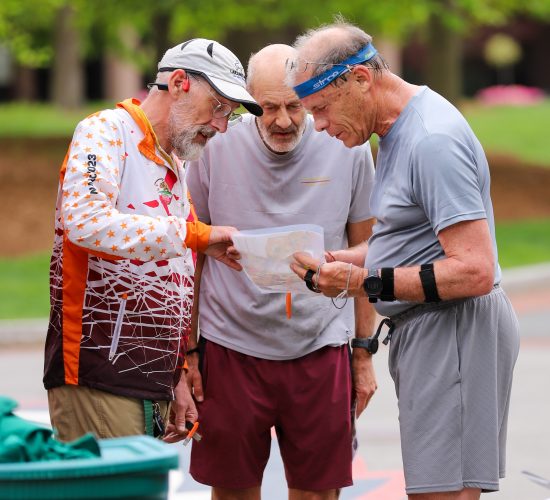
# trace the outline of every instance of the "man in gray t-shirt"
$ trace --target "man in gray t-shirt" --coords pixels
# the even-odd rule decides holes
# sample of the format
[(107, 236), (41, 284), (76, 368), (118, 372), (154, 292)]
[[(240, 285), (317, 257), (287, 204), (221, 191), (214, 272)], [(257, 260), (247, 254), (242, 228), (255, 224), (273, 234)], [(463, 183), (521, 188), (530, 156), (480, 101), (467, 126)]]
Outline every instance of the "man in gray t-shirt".
[[(270, 427), (275, 427), (290, 489), (297, 499), (322, 492), (334, 499), (339, 488), (350, 485), (353, 436), (352, 399), (359, 416), (377, 387), (371, 357), (367, 352), (357, 352), (352, 361), (353, 389), (348, 342), (352, 336), (367, 338), (372, 333), (374, 313), (366, 298), (355, 302), (359, 327), (355, 327), (352, 300), (345, 304), (311, 292), (293, 295), (291, 318), (285, 314), (285, 294), (262, 294), (243, 273), (227, 272), (212, 259), (206, 259), (201, 271), (199, 299), (201, 374), (193, 336), (190, 340), (188, 380), (193, 387), (205, 440), (193, 444), (190, 473), (198, 481), (213, 486), (216, 498), (224, 498), (227, 488), (242, 497), (250, 490), (259, 494), (261, 479), (270, 448)], [(370, 237), (372, 223), (369, 205), (374, 169), (369, 144), (350, 151), (337, 140), (314, 130), (313, 122), (292, 90), (284, 82), (286, 60), (295, 56), (293, 48), (278, 44), (264, 48), (249, 61), (248, 88), (265, 110), (261, 120), (247, 114), (223, 136), (212, 138), (200, 159), (187, 167), (187, 183), (198, 218), (213, 224), (233, 225), (241, 230), (309, 223), (324, 227), (325, 249), (330, 252), (361, 243)]]
[[(318, 288), (331, 297), (343, 291), (349, 296), (368, 296), (390, 328), (386, 341), (390, 341), (389, 366), (398, 398), (402, 451), (407, 493), (428, 500), (444, 498), (478, 499), (482, 491), (496, 491), (505, 468), (506, 427), (513, 370), (519, 347), (517, 319), (501, 286), (491, 201), (489, 169), (482, 147), (460, 112), (445, 99), (428, 88), (409, 84), (391, 72), (372, 44), (372, 38), (357, 27), (342, 22), (310, 32), (297, 40), (298, 57), (289, 76), (304, 106), (312, 112), (317, 130), (325, 130), (351, 148), (361, 146), (374, 132), (380, 137), (375, 182), (369, 205), (377, 221), (368, 243), (334, 257), (354, 263), (332, 262), (321, 265), (317, 276)], [(320, 264), (307, 255), (296, 255), (298, 263), (291, 266), (300, 277)], [(369, 341), (352, 343), (354, 347), (374, 353), (378, 347), (378, 331)]]

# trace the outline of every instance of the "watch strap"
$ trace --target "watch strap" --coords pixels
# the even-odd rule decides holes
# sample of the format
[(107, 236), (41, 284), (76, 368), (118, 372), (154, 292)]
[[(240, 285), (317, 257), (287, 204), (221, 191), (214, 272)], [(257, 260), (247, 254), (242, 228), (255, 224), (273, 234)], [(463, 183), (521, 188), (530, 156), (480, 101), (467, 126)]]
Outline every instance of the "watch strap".
[(380, 297), (380, 301), (395, 301), (396, 299), (394, 293), (394, 268), (382, 268), (381, 271), (382, 287), (382, 291)]
[(366, 338), (351, 338), (351, 348), (362, 348), (367, 350), (370, 354), (374, 354), (377, 352), (379, 343), (377, 336), (374, 336)]

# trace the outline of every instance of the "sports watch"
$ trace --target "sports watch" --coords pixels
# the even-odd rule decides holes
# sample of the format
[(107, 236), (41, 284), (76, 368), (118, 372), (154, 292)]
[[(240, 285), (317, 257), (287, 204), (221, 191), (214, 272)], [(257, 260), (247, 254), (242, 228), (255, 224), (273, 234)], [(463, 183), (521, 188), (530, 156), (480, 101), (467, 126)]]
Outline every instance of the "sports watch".
[(378, 274), (378, 269), (368, 269), (368, 276), (364, 279), (363, 283), (363, 287), (371, 303), (376, 303), (380, 297), (383, 287), (382, 279)]
[(374, 354), (378, 351), (379, 344), (377, 336), (374, 336), (366, 338), (351, 338), (351, 348), (357, 348), (357, 347), (366, 349), (370, 354)]

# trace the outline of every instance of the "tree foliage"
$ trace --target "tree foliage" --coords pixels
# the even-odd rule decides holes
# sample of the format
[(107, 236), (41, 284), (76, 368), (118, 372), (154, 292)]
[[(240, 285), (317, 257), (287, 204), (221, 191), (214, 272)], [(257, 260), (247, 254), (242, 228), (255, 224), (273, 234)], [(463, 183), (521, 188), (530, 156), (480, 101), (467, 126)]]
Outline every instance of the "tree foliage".
[(0, 40), (22, 64), (32, 67), (38, 67), (46, 65), (50, 62), (53, 54), (52, 35), (52, 27), (56, 10), (60, 2), (56, 0), (30, 0), (23, 2), (16, 0), (3, 0), (0, 4)]
[(550, 20), (550, 3), (546, 0), (455, 0), (448, 2), (437, 0), (387, 0), (383, 2), (368, 0), (302, 0), (188, 0), (184, 2), (177, 0), (116, 0), (1, 0), (0, 5), (0, 41), (8, 46), (19, 62), (31, 66), (43, 66), (49, 64), (53, 56), (53, 28), (56, 11), (69, 2), (78, 14), (77, 21), (85, 52), (90, 53), (104, 46), (125, 52), (118, 39), (119, 27), (124, 24), (133, 26), (144, 41), (139, 54), (125, 54), (138, 61), (152, 49), (157, 38), (158, 19), (167, 19), (162, 37), (171, 45), (186, 37), (198, 36), (223, 39), (229, 30), (277, 29), (289, 24), (305, 29), (329, 22), (338, 13), (372, 33), (377, 33), (396, 40), (405, 40), (410, 33), (425, 26), (430, 16), (437, 16), (450, 29), (464, 31), (478, 24), (503, 24), (514, 14), (524, 14)]
[[(430, 35), (430, 26), (436, 25), (455, 33), (464, 33), (480, 24), (503, 24), (513, 15), (527, 15), (550, 20), (550, 2), (546, 0), (411, 0), (387, 0), (383, 2), (370, 0), (245, 0), (155, 0), (5, 0), (0, 1), (0, 44), (6, 45), (20, 65), (33, 67), (50, 66), (54, 57), (54, 31), (56, 13), (69, 3), (76, 13), (76, 28), (80, 36), (80, 46), (83, 54), (103, 53), (106, 49), (116, 52), (140, 66), (144, 70), (151, 71), (155, 62), (166, 48), (185, 39), (196, 37), (208, 37), (223, 41), (233, 32), (246, 37), (247, 33), (276, 32), (290, 25), (299, 31), (332, 21), (334, 14), (341, 14), (370, 33), (404, 43), (413, 32), (424, 34), (428, 43), (436, 43)], [(131, 26), (139, 36), (139, 45), (130, 49), (121, 42), (120, 31), (123, 26)]]
[(88, 39), (90, 28), (95, 19), (87, 15), (87, 11), (91, 10), (89, 4), (86, 0), (1, 0), (0, 5), (0, 43), (8, 47), (17, 62), (27, 67), (46, 67), (50, 65), (54, 56), (55, 34), (55, 21), (59, 11), (69, 3), (77, 13), (75, 27), (79, 32), (83, 41)]

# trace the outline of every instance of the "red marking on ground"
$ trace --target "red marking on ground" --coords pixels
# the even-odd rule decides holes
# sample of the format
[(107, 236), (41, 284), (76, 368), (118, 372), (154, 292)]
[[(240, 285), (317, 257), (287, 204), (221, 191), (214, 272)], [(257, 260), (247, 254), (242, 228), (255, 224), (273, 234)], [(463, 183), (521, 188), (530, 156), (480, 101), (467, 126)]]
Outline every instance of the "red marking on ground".
[(356, 498), (356, 500), (400, 500), (406, 498), (404, 476), (402, 470), (372, 470), (368, 469), (363, 458), (357, 455), (352, 464), (352, 473), (354, 479), (374, 480), (383, 480), (383, 482), (373, 490), (366, 493)]
[(531, 293), (513, 294), (508, 294), (509, 297), (515, 310), (519, 314), (540, 311), (546, 311), (550, 312), (550, 290), (546, 290), (542, 291), (535, 291)]
[(47, 412), (47, 407), (48, 403), (46, 391), (44, 391), (44, 398), (25, 399), (16, 401), (18, 405), (16, 410), (28, 411), (32, 411), (36, 410), (45, 411)]
[(544, 349), (550, 349), (550, 338), (546, 337), (525, 337), (520, 339), (520, 349), (524, 349), (524, 348), (537, 350)]

